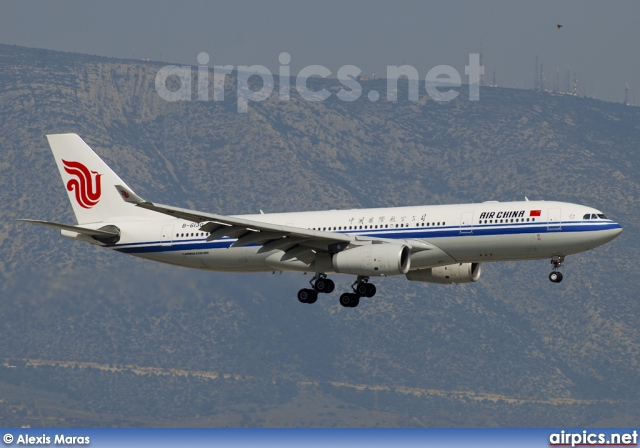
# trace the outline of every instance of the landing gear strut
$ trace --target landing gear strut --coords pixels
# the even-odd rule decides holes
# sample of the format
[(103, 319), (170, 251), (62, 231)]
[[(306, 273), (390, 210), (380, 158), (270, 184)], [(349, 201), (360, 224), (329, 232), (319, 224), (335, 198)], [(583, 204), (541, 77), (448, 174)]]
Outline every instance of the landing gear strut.
[(302, 303), (312, 304), (316, 302), (319, 293), (331, 293), (335, 288), (335, 283), (331, 280), (327, 278), (326, 274), (320, 273), (316, 273), (314, 277), (309, 281), (312, 287), (311, 289), (307, 288), (301, 289), (298, 293), (298, 300)]
[(345, 307), (354, 307), (358, 306), (361, 297), (365, 297), (369, 298), (374, 296), (376, 293), (376, 288), (374, 284), (369, 283), (369, 277), (363, 276), (358, 276), (356, 281), (352, 285), (353, 293), (345, 293), (340, 296), (340, 304)]
[(552, 267), (552, 271), (549, 275), (549, 280), (554, 283), (559, 283), (562, 281), (563, 277), (562, 273), (558, 269), (563, 266), (565, 256), (554, 256), (551, 261)]

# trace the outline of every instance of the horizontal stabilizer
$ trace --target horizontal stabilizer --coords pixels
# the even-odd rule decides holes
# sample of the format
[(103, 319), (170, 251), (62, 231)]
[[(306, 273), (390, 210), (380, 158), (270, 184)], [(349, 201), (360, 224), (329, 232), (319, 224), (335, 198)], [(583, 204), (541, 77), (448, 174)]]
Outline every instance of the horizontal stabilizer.
[(90, 229), (76, 226), (44, 221), (39, 220), (23, 219), (18, 219), (18, 221), (27, 222), (40, 225), (56, 228), (61, 230), (65, 230), (70, 231), (89, 236), (101, 238), (105, 238), (118, 237), (119, 233), (115, 231), (108, 230), (104, 230)]

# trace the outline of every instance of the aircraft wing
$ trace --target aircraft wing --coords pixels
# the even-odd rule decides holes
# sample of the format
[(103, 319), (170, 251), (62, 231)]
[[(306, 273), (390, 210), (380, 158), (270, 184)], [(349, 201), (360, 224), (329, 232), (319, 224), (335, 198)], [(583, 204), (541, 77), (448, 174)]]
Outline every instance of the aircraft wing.
[(324, 231), (316, 231), (303, 228), (262, 222), (243, 218), (207, 213), (149, 202), (142, 199), (125, 186), (115, 186), (124, 200), (139, 207), (174, 217), (198, 223), (204, 223), (199, 230), (210, 233), (206, 240), (212, 241), (225, 237), (238, 238), (231, 247), (238, 247), (254, 244), (262, 245), (258, 252), (266, 252), (277, 249), (285, 251), (291, 258), (297, 258), (302, 261), (309, 252), (316, 250), (334, 252), (339, 252), (358, 240), (364, 241), (369, 239), (356, 236)]
[(413, 239), (397, 240), (313, 230), (297, 227), (268, 223), (237, 217), (207, 213), (149, 202), (139, 197), (126, 186), (118, 185), (116, 187), (124, 201), (135, 205), (139, 207), (174, 217), (197, 223), (204, 223), (199, 230), (209, 233), (207, 240), (212, 241), (225, 237), (236, 238), (230, 247), (239, 247), (255, 244), (261, 245), (257, 253), (268, 252), (274, 250), (280, 250), (284, 252), (281, 261), (297, 259), (307, 264), (314, 262), (317, 251), (334, 253), (344, 250), (351, 246), (356, 246), (369, 243), (378, 244), (405, 244), (413, 252), (437, 249), (433, 244)]

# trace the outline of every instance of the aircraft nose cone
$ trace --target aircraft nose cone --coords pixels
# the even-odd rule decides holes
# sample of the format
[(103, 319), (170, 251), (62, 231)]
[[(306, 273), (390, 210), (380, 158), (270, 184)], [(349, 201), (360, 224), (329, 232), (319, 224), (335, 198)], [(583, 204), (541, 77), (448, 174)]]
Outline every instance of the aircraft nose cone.
[(622, 227), (618, 224), (616, 222), (616, 224), (618, 227), (614, 229), (613, 230), (613, 238), (617, 237), (622, 231)]
[(622, 232), (622, 228), (619, 224), (615, 223), (615, 227), (604, 231), (603, 238), (604, 239), (603, 243), (608, 242), (614, 239)]

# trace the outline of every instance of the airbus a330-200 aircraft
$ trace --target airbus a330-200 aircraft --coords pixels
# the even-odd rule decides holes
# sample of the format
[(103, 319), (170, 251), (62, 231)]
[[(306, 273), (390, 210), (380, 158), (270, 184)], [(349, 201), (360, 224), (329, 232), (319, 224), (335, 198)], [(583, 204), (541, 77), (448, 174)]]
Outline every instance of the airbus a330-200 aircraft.
[(576, 204), (551, 201), (488, 202), (471, 204), (420, 206), (227, 216), (161, 205), (144, 200), (133, 192), (77, 134), (56, 134), (47, 137), (79, 225), (71, 225), (34, 220), (26, 221), (60, 229), (63, 236), (144, 258), (191, 268), (229, 272), (294, 271), (315, 274), (310, 282), (311, 287), (298, 291), (298, 300), (303, 303), (315, 303), (319, 293), (331, 293), (335, 286), (328, 274), (339, 273), (357, 276), (349, 291), (340, 295), (340, 303), (346, 307), (356, 307), (362, 297), (372, 297), (377, 293), (371, 277), (405, 275), (408, 280), (443, 284), (473, 282), (480, 278), (482, 262), (551, 259), (552, 269), (548, 279), (556, 283), (562, 281), (561, 267), (566, 256), (592, 249), (614, 239), (622, 230), (621, 226), (594, 208)]

